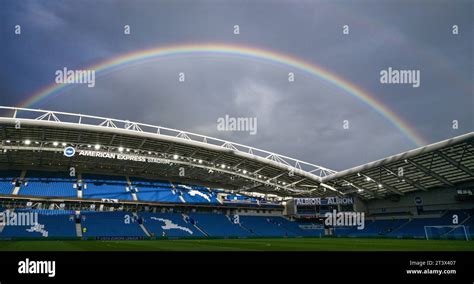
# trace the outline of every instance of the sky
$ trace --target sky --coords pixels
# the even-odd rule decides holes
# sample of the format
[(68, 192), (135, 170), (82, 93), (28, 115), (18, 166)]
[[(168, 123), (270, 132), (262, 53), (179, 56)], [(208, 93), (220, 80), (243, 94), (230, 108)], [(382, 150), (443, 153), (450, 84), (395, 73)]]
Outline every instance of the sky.
[[(217, 43), (231, 45), (241, 45), (277, 52), (323, 68), (365, 91), (408, 123), (429, 144), (474, 130), (473, 35), (473, 1), (318, 1), (201, 1), (121, 1), (62, 1), (2, 0), (0, 4), (0, 105), (17, 106), (43, 88), (55, 82), (55, 72), (65, 67), (71, 70), (82, 70), (99, 62), (136, 51), (173, 45)], [(341, 170), (419, 147), (382, 115), (336, 85), (291, 66), (245, 57), (209, 53), (166, 56), (141, 64), (131, 65), (98, 77), (93, 88), (78, 84), (70, 87), (29, 107), (79, 113), (123, 119), (190, 131), (271, 151), (336, 170)], [(414, 89), (411, 84), (380, 84), (380, 71), (391, 67), (397, 70), (419, 70), (420, 86)], [(257, 118), (257, 133), (218, 130), (218, 119), (227, 115), (231, 117)], [(288, 72), (295, 73), (295, 82), (288, 82)], [(130, 25), (130, 34), (124, 36), (124, 25)], [(349, 34), (343, 35), (343, 25), (349, 25)], [(177, 75), (185, 73), (185, 82), (179, 82)], [(21, 34), (15, 34), (15, 25), (21, 25)], [(458, 25), (458, 34), (453, 34), (453, 25)], [(453, 129), (453, 120), (458, 120), (458, 129)], [(239, 34), (234, 33), (234, 25), (239, 25)], [(344, 121), (349, 121), (349, 128), (344, 128)]]

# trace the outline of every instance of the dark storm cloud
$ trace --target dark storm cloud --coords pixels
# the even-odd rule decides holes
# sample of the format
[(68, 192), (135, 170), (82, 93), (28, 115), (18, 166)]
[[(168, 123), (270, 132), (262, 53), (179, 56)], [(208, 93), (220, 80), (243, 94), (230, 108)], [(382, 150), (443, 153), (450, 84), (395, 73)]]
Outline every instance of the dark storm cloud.
[[(217, 42), (243, 44), (279, 51), (322, 66), (365, 89), (405, 119), (431, 143), (473, 130), (472, 40), (472, 3), (468, 1), (452, 1), (450, 5), (443, 1), (361, 1), (357, 3), (350, 1), (200, 1), (3, 1), (0, 11), (2, 31), (0, 81), (1, 105), (13, 105), (21, 101), (40, 88), (53, 82), (55, 71), (63, 67), (80, 68), (130, 51), (171, 44)], [(384, 118), (337, 87), (298, 70), (245, 59), (195, 56), (190, 58), (172, 57), (132, 67), (98, 78), (96, 88), (80, 86), (69, 89), (62, 94), (41, 103), (40, 107), (134, 120), (202, 133), (266, 149), (339, 170), (413, 148), (413, 144)], [(421, 88), (379, 84), (379, 71), (389, 67), (421, 70)], [(227, 115), (258, 117), (258, 134), (253, 136), (246, 133), (217, 131), (216, 119)], [(22, 36), (14, 36), (11, 31), (16, 24), (22, 24)], [(340, 31), (343, 24), (350, 25), (350, 35), (343, 36)], [(456, 36), (451, 34), (452, 24), (459, 24), (461, 34)], [(288, 72), (296, 72), (296, 81), (290, 85), (287, 80)], [(178, 72), (186, 72), (186, 83), (178, 83)], [(450, 123), (455, 119), (460, 120), (460, 130), (453, 130)], [(132, 35), (124, 36), (122, 27), (130, 24)], [(350, 129), (342, 130), (342, 120), (350, 120)], [(232, 34), (234, 24), (240, 25), (241, 35)]]

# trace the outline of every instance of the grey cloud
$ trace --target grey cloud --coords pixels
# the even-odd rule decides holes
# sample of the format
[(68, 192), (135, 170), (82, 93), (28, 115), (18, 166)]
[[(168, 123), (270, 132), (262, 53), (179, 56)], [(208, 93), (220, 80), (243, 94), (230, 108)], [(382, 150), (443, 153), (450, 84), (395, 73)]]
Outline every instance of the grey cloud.
[[(64, 67), (80, 68), (129, 52), (157, 46), (186, 43), (218, 42), (253, 46), (277, 51), (323, 67), (340, 77), (361, 87), (391, 109), (432, 142), (474, 130), (472, 67), (472, 16), (468, 13), (472, 5), (467, 1), (453, 1), (449, 6), (442, 1), (410, 1), (410, 10), (392, 1), (337, 2), (323, 1), (105, 1), (50, 2), (28, 0), (19, 2), (7, 0), (1, 3), (7, 8), (0, 10), (0, 24), (5, 32), (21, 21), (25, 34), (16, 38), (8, 32), (1, 34), (0, 57), (0, 90), (9, 96), (0, 95), (0, 103), (9, 105), (21, 101), (40, 88), (53, 82), (54, 70)], [(415, 147), (402, 133), (371, 108), (334, 85), (291, 67), (238, 57), (196, 55), (164, 58), (152, 63), (133, 66), (99, 78), (95, 88), (76, 86), (40, 103), (37, 107), (127, 119), (192, 131), (246, 144), (316, 163), (338, 170), (401, 152)], [(422, 69), (422, 86), (416, 90), (410, 87), (381, 85), (378, 81), (378, 72), (388, 66)], [(258, 134), (216, 131), (216, 119), (227, 114), (234, 116), (256, 116), (258, 120)], [(452, 22), (461, 25), (461, 34), (455, 37), (449, 33)], [(342, 24), (350, 24), (351, 34), (347, 38), (341, 35)], [(131, 24), (132, 35), (123, 36), (123, 24)], [(296, 82), (289, 84), (286, 75), (291, 71), (296, 73)], [(234, 24), (241, 25), (241, 34), (237, 37), (231, 32)], [(187, 82), (180, 84), (177, 80), (178, 72), (185, 72)], [(450, 124), (453, 119), (460, 120), (460, 130), (452, 130)], [(351, 129), (343, 131), (341, 122), (347, 118), (350, 122)]]

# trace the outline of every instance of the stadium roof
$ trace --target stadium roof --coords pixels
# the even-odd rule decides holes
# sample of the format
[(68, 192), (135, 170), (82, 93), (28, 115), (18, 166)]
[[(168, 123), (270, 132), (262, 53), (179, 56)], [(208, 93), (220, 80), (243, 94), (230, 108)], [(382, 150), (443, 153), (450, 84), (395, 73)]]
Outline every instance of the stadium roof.
[[(79, 171), (100, 172), (159, 178), (249, 192), (273, 193), (280, 196), (307, 195), (321, 196), (324, 192), (320, 184), (322, 177), (335, 173), (335, 171), (316, 165), (267, 151), (223, 140), (180, 130), (115, 119), (62, 112), (6, 107), (0, 107), (0, 133), (2, 141), (1, 148), (3, 152), (0, 156), (0, 168), (23, 168), (63, 170), (73, 166)], [(62, 153), (67, 146), (71, 146), (77, 151), (73, 157), (67, 157)]]
[(355, 192), (366, 198), (378, 198), (396, 195), (401, 195), (414, 191), (426, 191), (434, 188), (445, 187), (454, 188), (465, 185), (471, 185), (474, 178), (474, 132), (463, 135), (399, 154), (333, 174), (321, 180), (346, 194)]
[[(350, 169), (338, 173), (327, 168), (256, 148), (185, 131), (116, 119), (61, 112), (8, 107), (0, 107), (0, 133), (1, 141), (0, 168), (22, 168), (56, 170), (65, 170), (72, 166), (78, 171), (148, 177), (222, 188), (244, 192), (255, 192), (285, 196), (330, 196), (348, 194), (356, 194), (364, 198), (379, 198), (394, 194), (401, 195), (414, 190), (428, 190), (433, 187), (457, 185), (474, 179), (474, 132)], [(74, 147), (75, 155), (71, 157), (64, 156), (64, 149), (69, 146)]]

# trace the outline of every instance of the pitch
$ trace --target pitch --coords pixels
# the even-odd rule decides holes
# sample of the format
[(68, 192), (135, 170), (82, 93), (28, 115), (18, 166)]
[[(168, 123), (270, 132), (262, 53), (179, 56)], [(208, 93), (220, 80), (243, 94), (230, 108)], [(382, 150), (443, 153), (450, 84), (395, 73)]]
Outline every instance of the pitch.
[(200, 240), (194, 239), (182, 240), (142, 240), (98, 241), (92, 240), (88, 241), (70, 240), (44, 241), (16, 241), (0, 242), (0, 251), (474, 251), (474, 245), (473, 241), (451, 240), (426, 240), (404, 239), (383, 239), (341, 238), (337, 239), (321, 238), (297, 238), (293, 239), (212, 239)]

